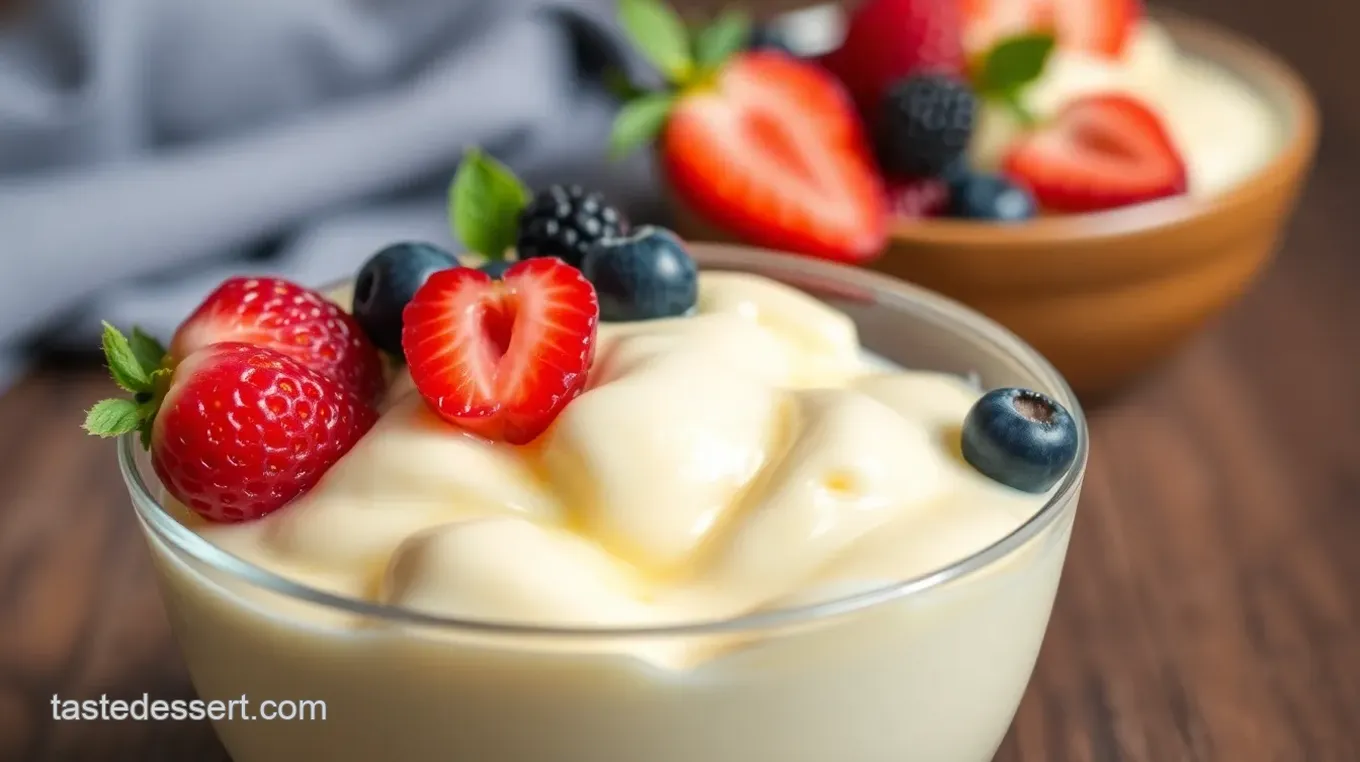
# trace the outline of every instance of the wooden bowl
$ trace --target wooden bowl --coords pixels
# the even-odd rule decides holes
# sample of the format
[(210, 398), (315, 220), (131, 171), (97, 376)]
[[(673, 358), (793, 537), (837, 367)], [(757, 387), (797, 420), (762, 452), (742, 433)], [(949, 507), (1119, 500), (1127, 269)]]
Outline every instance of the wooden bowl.
[[(1114, 390), (1165, 358), (1209, 319), (1240, 297), (1273, 254), (1314, 158), (1318, 136), (1317, 108), (1307, 87), (1287, 65), (1250, 41), (1205, 23), (1162, 12), (1157, 17), (1184, 53), (1220, 64), (1253, 88), (1277, 114), (1283, 135), (1278, 153), (1249, 179), (1220, 194), (1203, 197), (1182, 197), (1104, 213), (1044, 218), (1018, 225), (1002, 226), (955, 220), (902, 220), (894, 224), (886, 252), (868, 267), (942, 293), (969, 305), (1011, 329), (1049, 359), (1083, 398), (1095, 397)], [(732, 240), (671, 200), (678, 231), (688, 238)]]

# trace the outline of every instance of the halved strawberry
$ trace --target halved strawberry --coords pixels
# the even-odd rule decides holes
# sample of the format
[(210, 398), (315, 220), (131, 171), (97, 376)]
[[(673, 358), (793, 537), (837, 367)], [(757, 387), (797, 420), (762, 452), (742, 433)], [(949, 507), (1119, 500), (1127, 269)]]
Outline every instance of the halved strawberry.
[(711, 223), (760, 246), (851, 262), (865, 261), (880, 252), (886, 237), (886, 212), (882, 185), (872, 164), (863, 132), (847, 98), (835, 81), (817, 67), (774, 51), (741, 53), (717, 74), (715, 86), (684, 95), (675, 106), (661, 136), (662, 161), (674, 192), (684, 204)]
[(1043, 209), (1060, 212), (1083, 212), (1110, 209), (1182, 194), (1187, 190), (1187, 171), (1183, 160), (1159, 117), (1136, 99), (1118, 93), (1084, 98), (1067, 105), (1054, 119), (1015, 144), (1002, 162), (1006, 172), (1028, 185)]
[(383, 389), (385, 382), (381, 356), (357, 322), (336, 304), (319, 293), (282, 279), (269, 277), (233, 277), (221, 284), (177, 330), (170, 347), (170, 356), (176, 361), (184, 359), (196, 351), (220, 342), (240, 342), (271, 348), (341, 382), (365, 402), (372, 402)]
[(893, 82), (916, 73), (931, 72), (963, 75), (965, 62), (962, 46), (962, 23), (957, 0), (869, 0), (858, 4), (851, 15), (842, 46), (822, 58), (822, 64), (843, 82), (863, 113), (870, 117), (877, 112), (881, 98)]
[(553, 257), (525, 260), (510, 267), (499, 281), (476, 269), (462, 267), (434, 273), (404, 309), (403, 345), (413, 382), (427, 403), (443, 418), (490, 439), (525, 445), (546, 430), (564, 406), (583, 391), (593, 358), (599, 310), (595, 290), (580, 272)]
[(1142, 15), (1141, 0), (962, 0), (964, 45), (970, 56), (982, 53), (1004, 38), (1027, 32), (1041, 31), (1054, 33), (1058, 45), (1063, 48), (1111, 58), (1119, 57), (1132, 37)]

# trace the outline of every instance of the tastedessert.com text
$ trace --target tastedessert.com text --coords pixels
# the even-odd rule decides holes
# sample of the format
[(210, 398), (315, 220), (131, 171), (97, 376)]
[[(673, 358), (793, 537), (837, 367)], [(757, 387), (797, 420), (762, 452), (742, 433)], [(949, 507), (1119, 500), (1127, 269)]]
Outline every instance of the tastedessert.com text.
[(110, 698), (106, 695), (85, 699), (64, 699), (54, 693), (50, 701), (53, 720), (66, 721), (320, 721), (326, 720), (326, 703), (320, 700), (261, 700), (256, 702), (244, 695), (234, 699), (156, 699), (146, 694), (134, 699)]

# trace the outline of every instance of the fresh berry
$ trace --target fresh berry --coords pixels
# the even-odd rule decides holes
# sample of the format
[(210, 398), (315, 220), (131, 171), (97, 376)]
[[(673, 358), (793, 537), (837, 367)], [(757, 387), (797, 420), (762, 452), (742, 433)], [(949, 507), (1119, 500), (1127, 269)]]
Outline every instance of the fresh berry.
[(974, 128), (977, 108), (976, 98), (966, 82), (953, 76), (940, 74), (918, 74), (897, 82), (888, 89), (878, 117), (875, 141), (881, 163), (890, 174), (924, 177), (940, 176), (960, 161), (967, 148)]
[(416, 242), (405, 242), (391, 245), (378, 252), (363, 265), (356, 278), (353, 314), (370, 339), (381, 349), (395, 356), (401, 356), (401, 312), (418, 289), (433, 272), (458, 266), (458, 260), (454, 255), (432, 244)]
[(952, 217), (1002, 222), (1016, 222), (1030, 219), (1036, 215), (1035, 201), (1029, 191), (1003, 176), (987, 173), (966, 173), (949, 184), (949, 212)]
[(1140, 102), (1128, 96), (1113, 94), (1088, 97), (1069, 104), (1052, 120), (1018, 141), (1003, 160), (1004, 171), (1030, 187), (1042, 209), (1060, 212), (1086, 212), (1110, 209), (1182, 194), (1187, 190), (1187, 174), (1185, 164), (1160, 118)]
[(180, 327), (171, 344), (170, 353), (175, 360), (181, 360), (200, 349), (222, 342), (240, 342), (267, 347), (287, 355), (306, 366), (338, 380), (365, 402), (375, 400), (385, 386), (385, 379), (381, 356), (356, 320), (333, 302), (316, 292), (278, 278), (235, 277), (226, 281), (215, 290)]
[(601, 319), (611, 321), (634, 321), (685, 315), (696, 306), (698, 294), (698, 267), (677, 237), (668, 230), (644, 225), (627, 238), (606, 239), (595, 244), (586, 256), (583, 273), (594, 286), (598, 295)]
[(141, 432), (143, 445), (150, 450), (152, 465), (169, 494), (206, 519), (216, 522), (238, 522), (256, 519), (281, 508), (310, 489), (373, 425), (378, 415), (337, 380), (269, 347), (233, 342), (215, 344), (189, 354), (171, 370), (152, 359), (156, 353), (147, 348), (155, 342), (135, 331), (131, 342), (110, 325), (105, 327), (104, 347), (114, 379), (135, 397), (105, 400), (91, 409), (85, 429), (103, 437)]
[(578, 185), (554, 185), (536, 194), (521, 213), (516, 248), (518, 257), (522, 260), (539, 257), (557, 257), (573, 267), (579, 268), (589, 246), (602, 238), (618, 236), (626, 232), (628, 227), (625, 217), (597, 192), (588, 192)]
[(772, 24), (755, 24), (751, 29), (746, 47), (750, 50), (771, 50), (793, 55), (794, 51), (782, 32)]
[(851, 262), (862, 262), (878, 254), (885, 241), (887, 214), (883, 188), (868, 153), (859, 121), (840, 87), (815, 65), (767, 51), (737, 54), (717, 76), (715, 86), (682, 97), (673, 109), (662, 135), (662, 163), (674, 194), (690, 209), (711, 224), (758, 246)]
[(427, 402), (442, 418), (490, 439), (525, 445), (544, 431), (566, 405), (584, 389), (594, 352), (599, 307), (595, 290), (579, 271), (555, 258), (535, 258), (513, 264), (499, 281), (478, 270), (463, 267), (435, 273), (405, 309), (403, 343), (413, 383)]
[(965, 418), (961, 434), (961, 449), (965, 460), (981, 473), (998, 482), (1025, 492), (1041, 493), (1053, 486), (1071, 467), (1078, 450), (1078, 434), (1075, 419), (1058, 403), (1040, 392), (1014, 388), (987, 391), (974, 405)]
[(975, 54), (987, 50), (1003, 39), (1028, 32), (1039, 31), (1052, 32), (1059, 47), (1110, 58), (1121, 57), (1143, 14), (1140, 0), (962, 0), (965, 48)]
[(891, 84), (914, 74), (932, 72), (962, 76), (966, 67), (962, 45), (962, 21), (958, 4), (953, 0), (867, 0), (858, 5), (849, 20), (845, 38), (841, 46), (823, 59), (824, 65), (846, 85), (863, 113), (872, 118)]
[(888, 201), (891, 212), (895, 217), (911, 219), (926, 218), (940, 216), (948, 210), (950, 204), (949, 185), (943, 178), (914, 178), (907, 180), (899, 180), (889, 179), (887, 186)]

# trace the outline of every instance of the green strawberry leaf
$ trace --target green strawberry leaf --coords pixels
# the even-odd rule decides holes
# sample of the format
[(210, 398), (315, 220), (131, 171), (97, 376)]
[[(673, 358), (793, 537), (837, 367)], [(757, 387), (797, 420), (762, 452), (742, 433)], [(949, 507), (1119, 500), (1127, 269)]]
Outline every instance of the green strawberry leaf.
[(607, 91), (620, 101), (625, 103), (645, 95), (646, 91), (638, 87), (621, 69), (611, 68), (603, 71), (602, 80)]
[(974, 86), (979, 93), (985, 96), (1003, 97), (1014, 94), (1040, 77), (1055, 46), (1054, 36), (1044, 33), (1029, 33), (1011, 37), (1001, 41), (986, 54), (974, 76)]
[(475, 147), (468, 150), (460, 164), (450, 189), (450, 218), (454, 233), (467, 249), (490, 260), (503, 260), (507, 252), (515, 243), (519, 215), (530, 199), (529, 191), (506, 166)]
[(111, 375), (120, 388), (133, 393), (151, 390), (150, 374), (142, 365), (127, 338), (111, 324), (103, 322), (102, 346)]
[(694, 65), (690, 55), (689, 33), (680, 17), (662, 0), (619, 0), (619, 20), (623, 29), (644, 56), (656, 66), (672, 83), (682, 83), (688, 80), (693, 71)]
[(117, 398), (104, 400), (95, 404), (88, 413), (83, 428), (92, 435), (107, 438), (121, 436), (138, 430), (143, 420), (142, 414), (136, 403), (128, 399)]
[(165, 347), (155, 338), (151, 336), (138, 327), (134, 326), (129, 342), (131, 348), (134, 355), (143, 369), (149, 376), (161, 367), (167, 354)]
[(676, 95), (669, 93), (652, 93), (629, 102), (620, 111), (614, 123), (610, 138), (609, 151), (611, 158), (621, 158), (640, 146), (652, 142), (662, 130), (676, 100)]
[(697, 66), (706, 71), (716, 70), (729, 58), (745, 46), (750, 37), (752, 24), (749, 15), (739, 10), (729, 9), (722, 14), (711, 24), (698, 33), (694, 46), (694, 55)]

